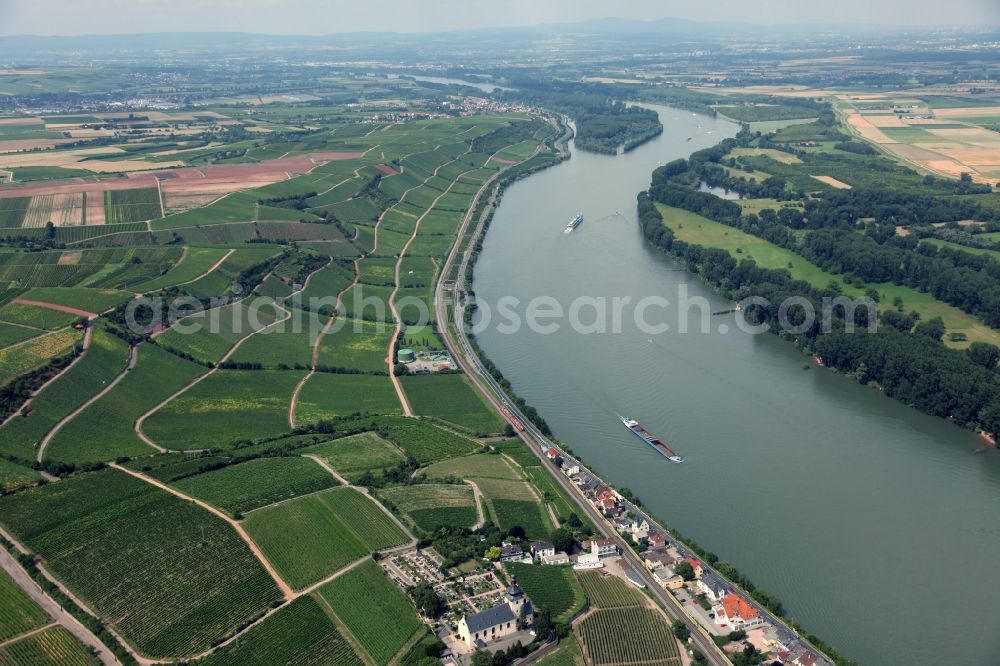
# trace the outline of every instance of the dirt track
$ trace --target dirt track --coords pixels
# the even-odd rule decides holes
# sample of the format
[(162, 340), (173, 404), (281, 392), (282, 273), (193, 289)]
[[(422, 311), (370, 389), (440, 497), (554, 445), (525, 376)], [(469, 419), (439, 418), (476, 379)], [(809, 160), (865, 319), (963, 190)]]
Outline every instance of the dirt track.
[(21, 298), (17, 298), (12, 302), (17, 304), (30, 305), (44, 308), (56, 311), (72, 314), (89, 319), (95, 319), (99, 314), (86, 311), (81, 309), (39, 301)]

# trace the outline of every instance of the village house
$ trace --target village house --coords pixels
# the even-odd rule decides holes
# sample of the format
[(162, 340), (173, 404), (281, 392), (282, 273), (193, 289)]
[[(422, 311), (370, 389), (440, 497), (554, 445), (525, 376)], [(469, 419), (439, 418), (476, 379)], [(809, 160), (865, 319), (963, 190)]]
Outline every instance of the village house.
[(604, 565), (599, 556), (595, 552), (587, 551), (578, 555), (574, 564), (574, 569), (590, 569), (603, 568)]
[(721, 577), (710, 571), (704, 571), (698, 581), (697, 586), (712, 602), (721, 602), (724, 597), (729, 593), (729, 587)]
[(574, 480), (574, 481), (581, 491), (590, 495), (599, 484), (593, 477), (588, 474), (583, 473), (578, 475)]
[(791, 662), (797, 666), (813, 666), (817, 663), (818, 659), (817, 655), (809, 650), (806, 650), (799, 654)]
[(614, 541), (610, 539), (596, 539), (591, 542), (591, 552), (595, 554), (599, 557), (618, 556), (618, 548)]
[(517, 584), (516, 578), (512, 578), (511, 584), (505, 592), (505, 603), (493, 607), (478, 613), (463, 616), (458, 625), (459, 637), (470, 647), (479, 648), (484, 647), (489, 643), (510, 636), (518, 631), (518, 619), (523, 617), (525, 624), (531, 625), (534, 615), (531, 604)]
[(703, 569), (700, 561), (692, 557), (687, 557), (683, 560), (690, 565), (694, 573), (695, 577), (700, 579), (703, 574)]
[(660, 566), (652, 570), (654, 578), (664, 589), (673, 590), (679, 589), (684, 586), (684, 582), (683, 578), (674, 572), (674, 570), (667, 566)]
[(545, 451), (545, 455), (550, 461), (554, 461), (559, 455), (558, 449), (551, 447)]
[(526, 559), (523, 550), (520, 545), (508, 543), (505, 543), (501, 545), (500, 562), (518, 562)]
[(722, 599), (721, 603), (713, 607), (716, 617), (716, 622), (720, 624), (726, 624), (734, 630), (742, 630), (762, 624), (764, 621), (757, 610), (744, 598), (734, 593), (730, 593)]
[(535, 541), (530, 546), (532, 555), (536, 558), (540, 558), (547, 555), (552, 555), (556, 552), (554, 546), (550, 541)]
[(643, 554), (645, 566), (650, 570), (654, 570), (658, 567), (673, 565), (674, 561), (664, 549), (650, 549)]
[(567, 476), (571, 477), (580, 473), (580, 468), (576, 461), (570, 459), (564, 461), (561, 466), (561, 471)]
[(651, 532), (647, 538), (648, 543), (651, 548), (662, 548), (666, 546), (666, 540), (664, 536), (660, 534), (655, 532)]
[(570, 557), (564, 552), (558, 551), (551, 554), (541, 556), (540, 560), (543, 565), (565, 565), (570, 563)]

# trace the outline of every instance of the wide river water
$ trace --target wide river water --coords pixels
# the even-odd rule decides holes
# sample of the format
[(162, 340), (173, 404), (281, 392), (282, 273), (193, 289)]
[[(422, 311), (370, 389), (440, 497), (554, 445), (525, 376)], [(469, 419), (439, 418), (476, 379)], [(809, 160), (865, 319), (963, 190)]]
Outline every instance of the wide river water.
[[(626, 308), (621, 333), (580, 334), (563, 321), (556, 333), (502, 332), (494, 325), (478, 334), (479, 342), (524, 399), (539, 409), (557, 436), (613, 484), (631, 487), (657, 517), (733, 563), (759, 586), (779, 596), (792, 618), (863, 664), (942, 664), (977, 666), (999, 663), (1000, 644), (996, 613), (1000, 606), (1000, 453), (975, 451), (980, 443), (972, 434), (896, 402), (835, 373), (811, 366), (808, 358), (775, 336), (737, 332), (732, 315), (712, 316), (710, 332), (677, 333), (678, 310), (651, 308), (647, 319), (673, 325), (662, 335), (640, 330)], [(663, 135), (627, 154), (607, 157), (574, 150), (570, 160), (514, 184), (504, 193), (474, 272), (478, 300), (490, 306), (506, 295), (525, 303), (538, 296), (552, 296), (567, 309), (576, 297), (663, 296), (676, 303), (679, 288), (710, 300), (712, 312), (731, 307), (675, 261), (647, 246), (637, 225), (635, 199), (657, 165), (711, 145), (736, 132), (733, 123), (655, 105), (665, 127)], [(687, 458), (683, 465), (668, 462), (624, 429), (615, 414), (631, 415)], [(564, 234), (563, 226), (579, 210), (587, 217), (577, 230)], [(592, 321), (586, 307), (579, 319)]]

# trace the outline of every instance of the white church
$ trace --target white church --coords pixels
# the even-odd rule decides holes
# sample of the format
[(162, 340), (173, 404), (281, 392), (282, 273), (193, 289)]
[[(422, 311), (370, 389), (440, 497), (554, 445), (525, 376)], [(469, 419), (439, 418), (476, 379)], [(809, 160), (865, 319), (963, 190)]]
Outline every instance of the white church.
[(506, 602), (478, 613), (464, 616), (458, 624), (459, 637), (469, 646), (475, 648), (485, 647), (489, 643), (504, 638), (518, 631), (518, 618), (523, 616), (526, 625), (531, 625), (534, 615), (531, 603), (517, 584), (516, 578), (512, 578), (511, 584), (507, 589), (505, 595)]

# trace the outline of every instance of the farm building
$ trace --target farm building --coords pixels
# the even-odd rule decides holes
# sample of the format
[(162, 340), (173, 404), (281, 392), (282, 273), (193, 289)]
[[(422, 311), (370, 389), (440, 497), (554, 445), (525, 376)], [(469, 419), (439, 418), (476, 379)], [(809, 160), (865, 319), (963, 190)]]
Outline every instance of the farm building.
[(511, 584), (504, 593), (506, 602), (475, 614), (463, 616), (458, 625), (459, 636), (469, 647), (482, 647), (491, 642), (510, 636), (518, 631), (518, 619), (522, 617), (526, 625), (530, 625), (534, 617), (533, 609), (530, 602), (516, 582), (516, 578), (512, 578)]

